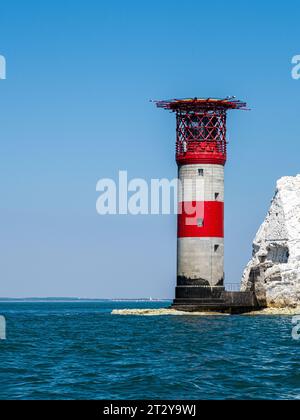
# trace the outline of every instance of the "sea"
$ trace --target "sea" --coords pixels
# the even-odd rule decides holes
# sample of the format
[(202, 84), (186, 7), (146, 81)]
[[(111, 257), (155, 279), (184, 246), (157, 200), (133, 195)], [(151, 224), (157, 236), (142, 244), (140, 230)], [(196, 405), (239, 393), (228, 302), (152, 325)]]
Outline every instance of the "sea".
[(131, 400), (156, 399), (163, 400), (284, 399), (300, 399), (300, 341), (292, 338), (292, 316), (123, 316), (110, 314), (113, 309), (138, 308), (160, 308), (169, 306), (170, 302), (65, 301), (21, 302), (6, 301), (0, 303), (0, 314), (6, 318), (6, 340), (0, 340), (0, 400), (87, 400), (118, 399)]

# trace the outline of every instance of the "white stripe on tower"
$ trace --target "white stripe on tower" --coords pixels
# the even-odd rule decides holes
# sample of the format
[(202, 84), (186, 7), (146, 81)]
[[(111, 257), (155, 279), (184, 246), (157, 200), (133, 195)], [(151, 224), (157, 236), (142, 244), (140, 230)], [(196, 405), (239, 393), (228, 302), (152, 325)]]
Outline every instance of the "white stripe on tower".
[[(197, 285), (210, 286), (223, 286), (224, 274), (224, 216), (223, 212), (224, 206), (224, 166), (211, 164), (187, 164), (179, 167), (179, 178), (183, 187), (182, 201), (179, 207), (183, 209), (183, 214), (178, 216), (178, 265), (177, 269), (178, 281), (179, 286)], [(192, 226), (187, 221), (186, 210), (190, 207), (200, 209)], [(200, 202), (198, 197), (203, 197)], [(198, 181), (203, 179), (203, 183)]]

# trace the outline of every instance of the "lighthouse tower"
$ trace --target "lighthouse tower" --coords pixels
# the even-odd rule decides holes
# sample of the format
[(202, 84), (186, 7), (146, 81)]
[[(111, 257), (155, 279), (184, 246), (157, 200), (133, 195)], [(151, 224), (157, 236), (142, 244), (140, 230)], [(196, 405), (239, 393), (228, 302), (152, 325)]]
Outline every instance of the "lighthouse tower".
[(157, 106), (176, 113), (176, 159), (178, 166), (180, 190), (179, 194), (177, 262), (177, 283), (175, 300), (173, 306), (178, 307), (213, 307), (221, 303), (222, 296), (224, 296), (224, 170), (227, 156), (226, 125), (227, 111), (231, 109), (246, 109), (246, 104), (233, 98), (219, 99), (203, 99), (195, 98), (182, 100), (156, 101)]

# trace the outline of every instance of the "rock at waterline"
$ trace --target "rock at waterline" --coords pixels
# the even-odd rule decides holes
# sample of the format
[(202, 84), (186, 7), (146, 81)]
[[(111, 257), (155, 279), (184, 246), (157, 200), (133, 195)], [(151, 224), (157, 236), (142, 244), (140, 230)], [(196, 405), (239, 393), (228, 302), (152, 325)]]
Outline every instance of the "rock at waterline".
[(253, 243), (253, 257), (246, 267), (243, 275), (241, 291), (255, 290), (258, 299), (261, 304), (265, 304), (269, 307), (295, 307), (300, 304), (300, 174), (295, 177), (286, 177), (282, 178), (278, 181), (275, 195), (272, 201), (270, 209), (263, 223), (257, 233)]
[(157, 309), (122, 309), (118, 310), (116, 309), (111, 312), (112, 315), (119, 315), (142, 316), (164, 316), (169, 315), (174, 316), (178, 315), (191, 316), (223, 316), (228, 314), (223, 314), (216, 312), (188, 312), (180, 311), (170, 308), (159, 308)]

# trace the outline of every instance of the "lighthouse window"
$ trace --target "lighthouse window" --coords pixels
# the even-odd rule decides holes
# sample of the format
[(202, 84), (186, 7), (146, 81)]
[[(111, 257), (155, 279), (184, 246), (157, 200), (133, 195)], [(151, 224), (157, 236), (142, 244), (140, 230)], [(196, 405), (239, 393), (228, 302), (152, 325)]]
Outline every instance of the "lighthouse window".
[(214, 245), (214, 251), (217, 252), (219, 248), (219, 245)]
[(204, 170), (202, 169), (198, 169), (198, 175), (200, 176), (204, 176)]
[(217, 200), (218, 199), (220, 194), (219, 193), (215, 193), (215, 200)]
[(197, 221), (197, 226), (199, 227), (203, 227), (203, 222), (204, 222), (202, 218), (198, 218)]

